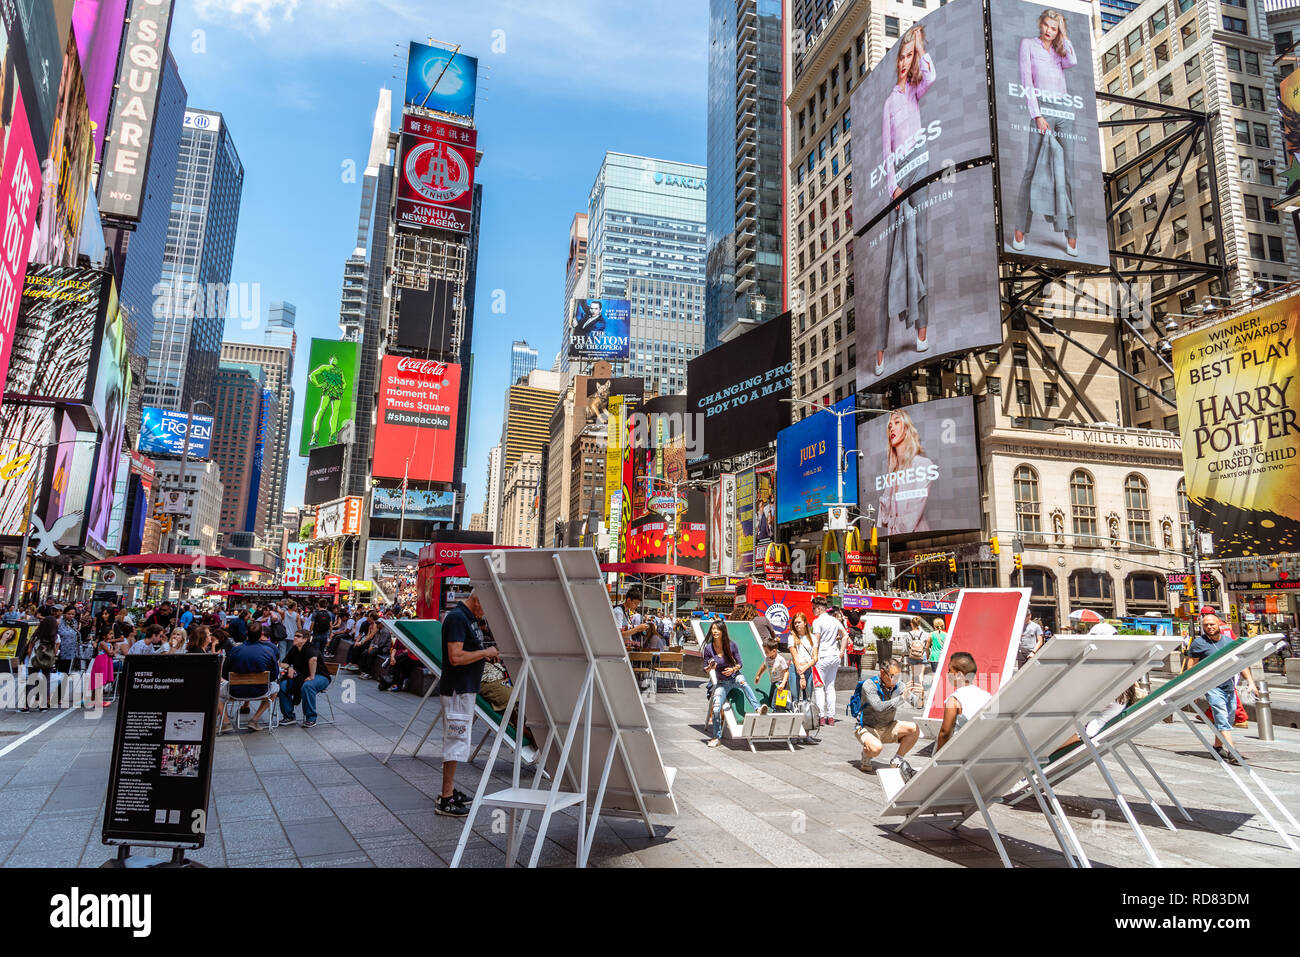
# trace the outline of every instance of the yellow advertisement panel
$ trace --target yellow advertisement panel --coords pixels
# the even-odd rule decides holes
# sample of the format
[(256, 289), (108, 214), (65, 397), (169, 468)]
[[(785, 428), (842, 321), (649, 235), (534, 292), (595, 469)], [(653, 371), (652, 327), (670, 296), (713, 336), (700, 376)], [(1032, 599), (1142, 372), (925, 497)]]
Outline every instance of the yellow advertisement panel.
[(1202, 530), (1214, 533), (1215, 557), (1235, 557), (1295, 551), (1300, 543), (1300, 477), (1296, 469), (1300, 448), (1300, 422), (1297, 415), (1298, 393), (1295, 335), (1300, 314), (1300, 297), (1293, 297), (1174, 340), (1174, 364), (1186, 486), (1193, 517)]
[(610, 504), (615, 492), (622, 487), (622, 455), (621, 450), (622, 436), (623, 406), (624, 396), (611, 394), (608, 398), (607, 441), (605, 472), (605, 486), (603, 508), (603, 517), (608, 527), (610, 520)]

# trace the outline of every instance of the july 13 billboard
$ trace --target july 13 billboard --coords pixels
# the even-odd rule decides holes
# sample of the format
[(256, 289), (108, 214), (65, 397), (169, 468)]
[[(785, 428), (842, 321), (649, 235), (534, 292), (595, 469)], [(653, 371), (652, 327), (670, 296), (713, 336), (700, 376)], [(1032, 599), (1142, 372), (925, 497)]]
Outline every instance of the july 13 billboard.
[(1110, 264), (1090, 23), (1091, 6), (1071, 0), (1047, 4), (1022, 0), (991, 0), (991, 35), (1002, 208), (1003, 249), (1007, 254), (1105, 268)]
[(472, 118), (474, 113), (477, 77), (477, 58), (462, 54), (455, 51), (412, 42), (409, 49), (405, 97), (405, 105)]
[(692, 455), (691, 462), (723, 458), (767, 446), (790, 421), (790, 404), (780, 400), (791, 398), (791, 321), (789, 313), (785, 313), (689, 361), (687, 369), (687, 412), (693, 415), (702, 415), (702, 440), (704, 456)]
[(472, 231), (473, 177), (476, 153), (476, 131), (454, 125), (407, 114), (403, 116), (403, 127), (400, 141), (399, 180), (397, 206), (397, 222), (408, 225), (432, 227), (464, 233)]
[(355, 414), (355, 396), (359, 349), (359, 343), (313, 338), (311, 345), (299, 455), (308, 456), (312, 449), (336, 444), (346, 440), (346, 434), (350, 433)]
[(1300, 317), (1300, 297), (1294, 297), (1173, 340), (1173, 355), (1187, 497), (1198, 529), (1214, 533), (1214, 557), (1237, 557), (1292, 552), (1300, 550), (1300, 484), (1297, 480), (1297, 460), (1300, 456), (1300, 425), (1296, 414), (1299, 364), (1295, 346)]
[(461, 372), (459, 365), (418, 358), (389, 355), (383, 358), (380, 379), (372, 473), (375, 477), (401, 479), (408, 476), (411, 481), (449, 482), (453, 479), (459, 392)]
[[(799, 422), (780, 432), (777, 439), (777, 472), (779, 477), (776, 500), (778, 524), (824, 514), (828, 505), (835, 502), (839, 493), (837, 451), (840, 444), (845, 452), (857, 449), (856, 417), (850, 415), (838, 417), (830, 413), (854, 410), (856, 397), (850, 396), (826, 411), (811, 413)], [(844, 473), (844, 502), (857, 503), (857, 471), (851, 468)], [(837, 442), (836, 433), (837, 423), (841, 431), (842, 442)]]
[(621, 361), (630, 358), (630, 301), (625, 299), (579, 299), (573, 301), (572, 335), (568, 347), (568, 357), (572, 359)]
[(979, 528), (981, 523), (980, 484), (973, 396), (937, 400), (908, 406), (858, 425), (858, 447), (864, 454), (859, 457), (859, 501), (864, 510), (874, 505), (881, 537), (904, 537)]
[(907, 198), (854, 240), (854, 259), (858, 390), (867, 390), (922, 363), (932, 363), (945, 356), (1000, 345), (1003, 337), (995, 236), (993, 226), (992, 168), (985, 164), (933, 182)]
[[(877, 66), (855, 87), (851, 104), (855, 172), (853, 202), (853, 220), (858, 228), (866, 227), (913, 186), (951, 165), (992, 154), (982, 0), (955, 0), (930, 13), (905, 31)], [(819, 158), (810, 155), (814, 166)]]
[(193, 416), (191, 429), (188, 413), (154, 407), (143, 407), (139, 440), (139, 452), (149, 455), (181, 456), (185, 451), (187, 428), (189, 428), (188, 455), (194, 458), (205, 459), (210, 456), (212, 432), (214, 421), (212, 416), (197, 414)]

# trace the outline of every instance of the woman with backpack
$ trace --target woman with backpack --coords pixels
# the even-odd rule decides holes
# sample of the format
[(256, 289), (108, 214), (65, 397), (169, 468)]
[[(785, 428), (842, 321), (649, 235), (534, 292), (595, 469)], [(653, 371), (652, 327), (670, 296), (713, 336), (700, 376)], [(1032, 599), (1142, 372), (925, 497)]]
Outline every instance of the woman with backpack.
[(906, 651), (905, 664), (907, 668), (910, 681), (917, 684), (921, 683), (923, 674), (929, 655), (929, 643), (927, 634), (922, 631), (922, 621), (918, 616), (910, 619), (910, 629), (903, 635)]
[(947, 639), (946, 627), (942, 618), (935, 618), (932, 623), (934, 629), (930, 634), (928, 669), (931, 674), (936, 673), (943, 647)]
[[(49, 710), (52, 693), (51, 681), (58, 659), (59, 637), (58, 633), (59, 617), (53, 608), (44, 607), (37, 612), (40, 620), (31, 643), (29, 671), (24, 706), (20, 711), (27, 712), (31, 710), (27, 705), (34, 696), (40, 704), (40, 711)], [(32, 681), (38, 673), (44, 680), (33, 689)]]

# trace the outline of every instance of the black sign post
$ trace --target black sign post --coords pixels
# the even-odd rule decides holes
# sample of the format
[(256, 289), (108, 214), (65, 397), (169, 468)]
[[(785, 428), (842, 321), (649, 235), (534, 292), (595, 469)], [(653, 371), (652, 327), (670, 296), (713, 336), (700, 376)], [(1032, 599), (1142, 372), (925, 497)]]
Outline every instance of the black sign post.
[[(220, 682), (220, 659), (215, 655), (129, 655), (118, 680), (121, 688), (102, 836), (103, 844), (119, 846), (117, 858), (103, 865), (107, 867), (150, 866), (203, 866), (184, 858), (184, 850), (202, 848), (205, 843)], [(173, 848), (171, 861), (164, 863), (148, 858), (130, 859), (131, 846)]]

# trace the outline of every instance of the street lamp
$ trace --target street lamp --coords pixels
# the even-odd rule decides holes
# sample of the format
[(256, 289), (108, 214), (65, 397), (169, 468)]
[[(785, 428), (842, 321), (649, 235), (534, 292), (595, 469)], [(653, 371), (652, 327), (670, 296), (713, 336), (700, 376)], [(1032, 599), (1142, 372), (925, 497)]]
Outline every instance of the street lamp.
[[(890, 414), (892, 410), (880, 409), (860, 409), (854, 408), (838, 411), (832, 408), (805, 399), (787, 398), (779, 401), (808, 406), (835, 416), (837, 420), (836, 433), (837, 457), (837, 501), (833, 504), (842, 508), (848, 504), (843, 501), (844, 493), (845, 451), (843, 447), (843, 419), (860, 413), (881, 413)], [(840, 590), (842, 594), (845, 583), (845, 567), (842, 551), (837, 532), (837, 544), (841, 549), (841, 559), (837, 566)]]

